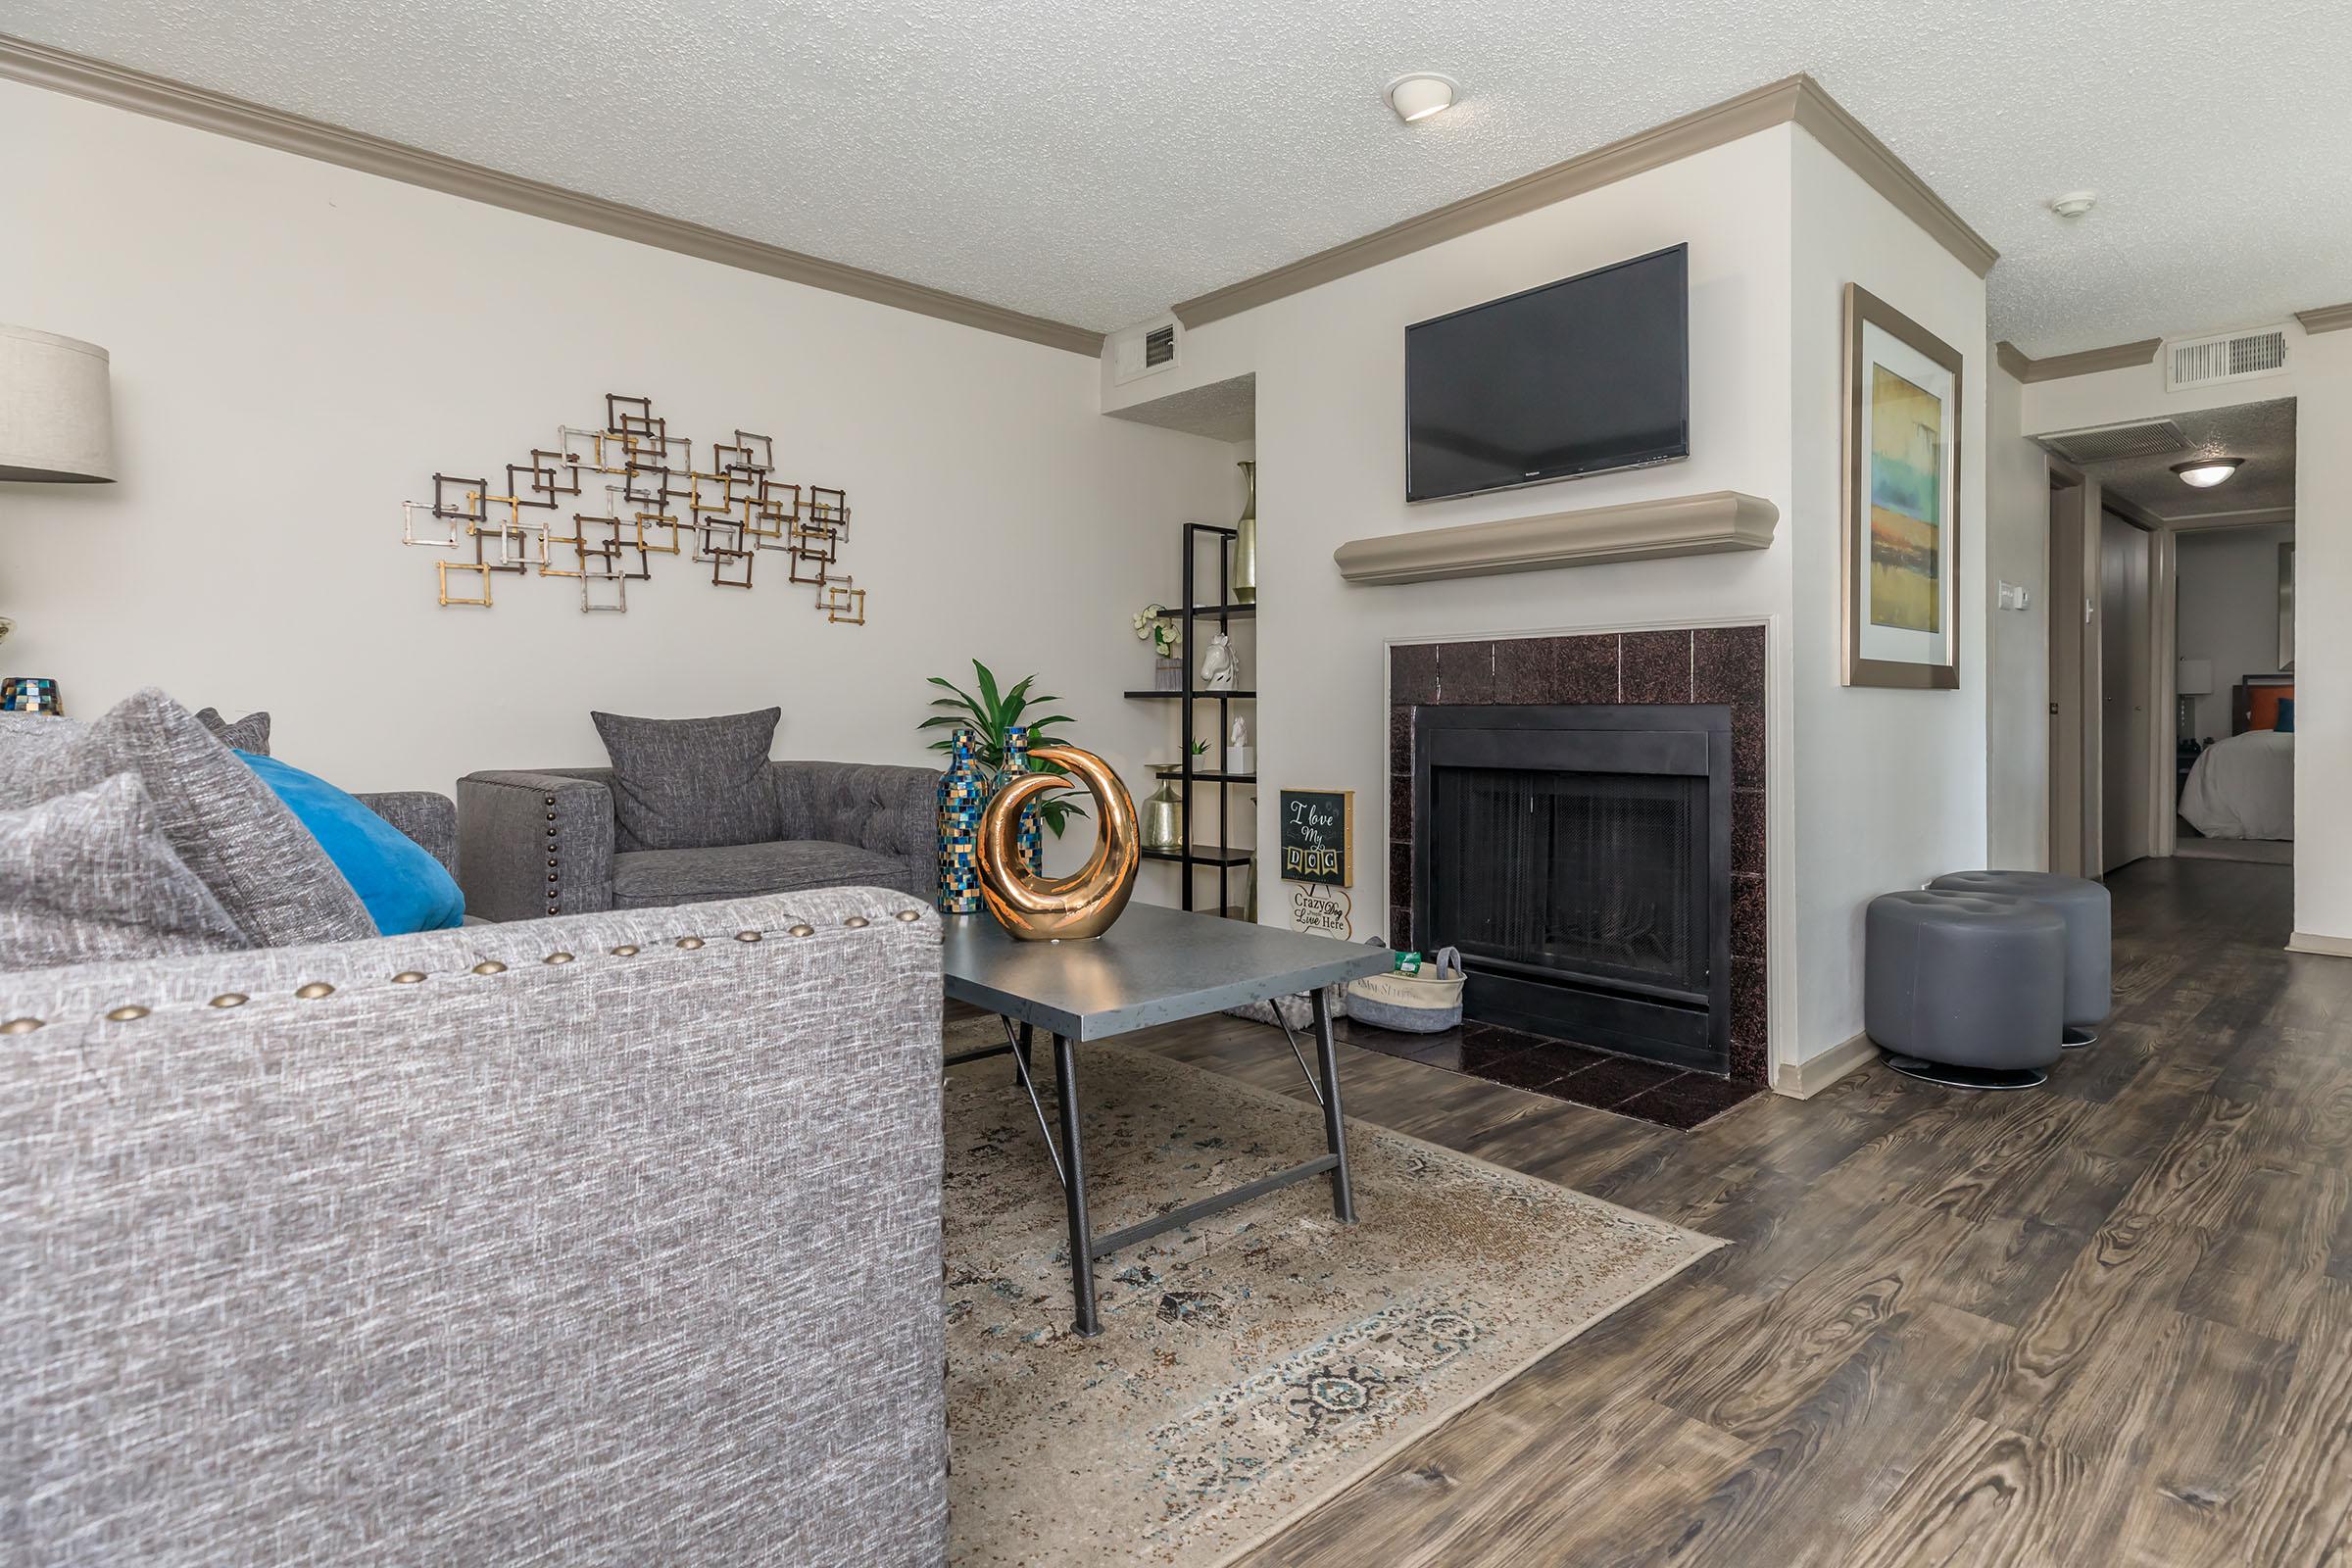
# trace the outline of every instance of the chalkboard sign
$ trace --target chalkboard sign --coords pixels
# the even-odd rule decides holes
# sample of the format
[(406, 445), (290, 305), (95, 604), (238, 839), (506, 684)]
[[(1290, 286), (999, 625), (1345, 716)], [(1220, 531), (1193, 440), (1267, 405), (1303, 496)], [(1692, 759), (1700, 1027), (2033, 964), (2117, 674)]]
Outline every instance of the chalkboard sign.
[(1352, 887), (1353, 790), (1280, 790), (1278, 794), (1280, 879), (1343, 887)]

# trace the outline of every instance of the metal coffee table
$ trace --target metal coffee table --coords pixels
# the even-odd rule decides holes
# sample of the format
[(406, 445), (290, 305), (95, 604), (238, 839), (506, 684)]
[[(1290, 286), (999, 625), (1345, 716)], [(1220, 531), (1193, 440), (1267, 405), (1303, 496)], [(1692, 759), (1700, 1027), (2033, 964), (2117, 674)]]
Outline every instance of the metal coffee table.
[[(1151, 906), (1132, 905), (1108, 932), (1089, 942), (1016, 943), (988, 913), (946, 917), (943, 947), (946, 996), (995, 1012), (1005, 1021), (1006, 1043), (950, 1055), (948, 1064), (1008, 1054), (1036, 1113), (1066, 1199), (1077, 1333), (1098, 1334), (1094, 1259), (1292, 1184), (1329, 1173), (1336, 1217), (1353, 1223), (1336, 1055), (1324, 986), (1390, 969), (1389, 951)], [(1311, 996), (1318, 1071), (1309, 1070), (1295, 1035), (1284, 1029), (1324, 1112), (1326, 1153), (1122, 1230), (1097, 1236), (1089, 1224), (1075, 1045), (1302, 992)], [(1030, 1050), (1035, 1029), (1051, 1033), (1054, 1057), (1059, 1136), (1057, 1148), (1030, 1073)]]

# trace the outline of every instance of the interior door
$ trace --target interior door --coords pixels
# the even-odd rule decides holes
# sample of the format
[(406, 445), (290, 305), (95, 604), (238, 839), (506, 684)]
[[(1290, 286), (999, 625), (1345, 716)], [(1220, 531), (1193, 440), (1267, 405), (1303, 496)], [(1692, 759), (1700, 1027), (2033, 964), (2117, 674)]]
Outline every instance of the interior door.
[(2110, 871), (2147, 855), (2150, 820), (2147, 766), (2149, 754), (2149, 538), (2144, 531), (2112, 512), (2105, 512), (2100, 524), (2099, 652), (2101, 704), (2100, 785), (2103, 870)]
[(2086, 714), (2082, 698), (2085, 669), (2085, 572), (2084, 486), (2079, 483), (2056, 487), (2051, 494), (2048, 614), (2049, 639), (2049, 820), (2050, 869), (2063, 875), (2088, 875), (2084, 737)]

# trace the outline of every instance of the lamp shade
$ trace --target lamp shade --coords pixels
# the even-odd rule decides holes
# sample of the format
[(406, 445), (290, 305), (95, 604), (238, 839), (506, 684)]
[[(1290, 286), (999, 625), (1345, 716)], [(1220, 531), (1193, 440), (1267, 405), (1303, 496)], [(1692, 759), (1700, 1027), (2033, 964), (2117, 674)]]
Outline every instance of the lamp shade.
[(2201, 696), (2214, 692), (2212, 661), (2201, 659), (2181, 659), (2177, 662), (2177, 693), (2181, 696)]
[(0, 481), (42, 482), (108, 482), (115, 478), (108, 351), (93, 344), (21, 327), (0, 324)]

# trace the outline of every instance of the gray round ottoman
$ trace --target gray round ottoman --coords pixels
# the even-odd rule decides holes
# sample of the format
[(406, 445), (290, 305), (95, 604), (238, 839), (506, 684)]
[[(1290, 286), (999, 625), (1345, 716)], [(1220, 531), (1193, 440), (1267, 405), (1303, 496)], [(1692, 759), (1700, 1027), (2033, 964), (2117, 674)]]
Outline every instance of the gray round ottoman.
[(1866, 910), (1865, 1028), (1894, 1070), (1937, 1084), (1976, 1089), (2027, 1089), (2046, 1082), (2046, 1068), (2061, 1056), (2067, 925), (2060, 914), (2040, 903), (2011, 896), (1907, 890), (1875, 898)]
[(2084, 879), (2033, 871), (1977, 870), (1946, 874), (1928, 884), (1934, 890), (2024, 897), (2047, 905), (2062, 916), (2068, 927), (2064, 1047), (2074, 1049), (2096, 1043), (2095, 1028), (2111, 1010), (2111, 921), (2109, 893), (2101, 884)]

